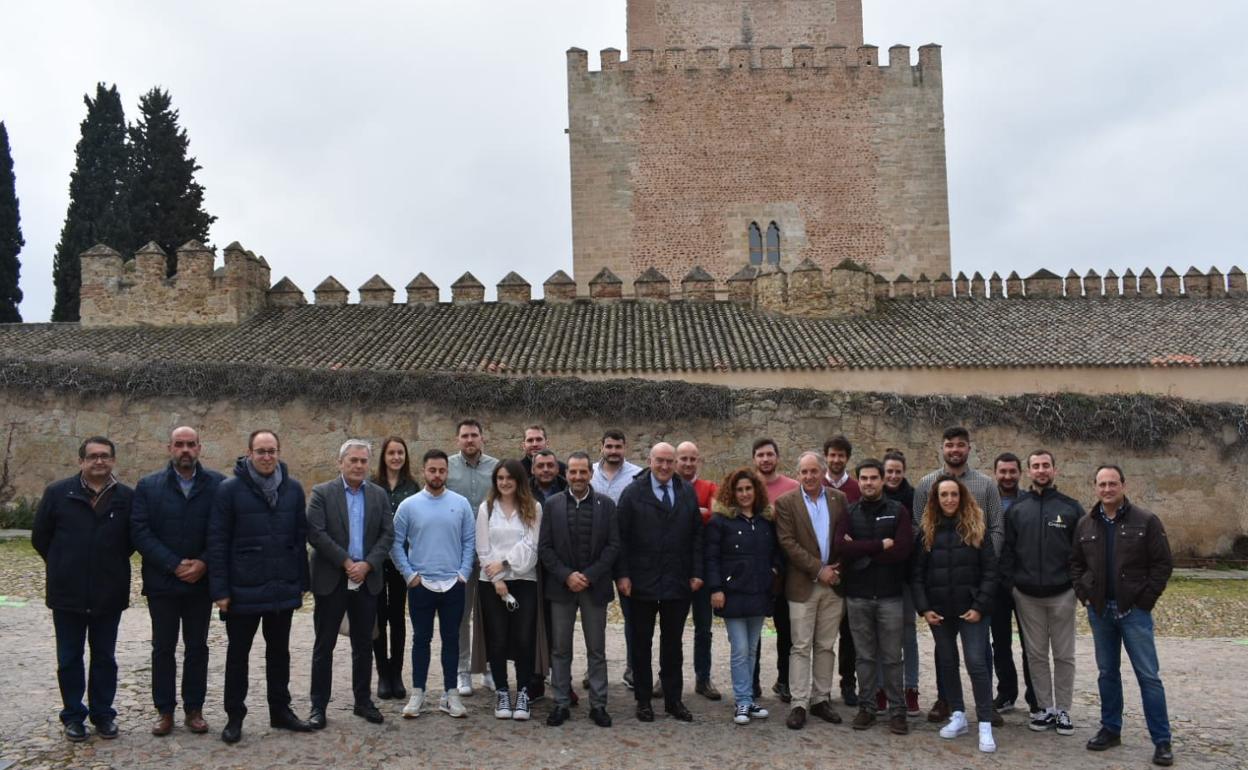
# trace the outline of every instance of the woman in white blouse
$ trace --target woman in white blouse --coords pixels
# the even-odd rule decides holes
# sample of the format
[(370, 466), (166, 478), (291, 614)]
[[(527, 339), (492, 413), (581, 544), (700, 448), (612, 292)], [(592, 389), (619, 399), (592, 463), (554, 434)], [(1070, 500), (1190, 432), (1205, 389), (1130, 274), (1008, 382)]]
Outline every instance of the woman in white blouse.
[[(494, 470), (491, 488), (478, 511), (476, 526), (476, 546), (481, 566), (480, 580), (484, 583), (479, 592), (489, 666), (496, 688), (495, 717), (502, 719), (528, 720), (530, 715), (527, 685), (532, 678), (537, 638), (538, 597), (537, 570), (541, 507), (533, 498), (523, 465), (518, 460), (504, 460)], [(508, 659), (515, 661), (517, 692), (513, 702), (509, 690), (507, 664)]]

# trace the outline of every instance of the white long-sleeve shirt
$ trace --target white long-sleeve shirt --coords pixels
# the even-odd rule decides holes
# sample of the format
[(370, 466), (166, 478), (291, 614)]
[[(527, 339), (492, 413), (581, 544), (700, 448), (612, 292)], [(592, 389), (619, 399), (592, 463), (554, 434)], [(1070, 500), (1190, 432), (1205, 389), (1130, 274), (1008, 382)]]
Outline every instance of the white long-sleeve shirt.
[(536, 516), (531, 527), (525, 526), (517, 512), (507, 515), (496, 502), (492, 514), (487, 502), (482, 502), (478, 510), (476, 525), (476, 549), (481, 566), (480, 581), (491, 582), (484, 570), (484, 565), (496, 562), (505, 562), (507, 566), (494, 580), (522, 580), (537, 581), (538, 543), (542, 512), (541, 504), (537, 504)]

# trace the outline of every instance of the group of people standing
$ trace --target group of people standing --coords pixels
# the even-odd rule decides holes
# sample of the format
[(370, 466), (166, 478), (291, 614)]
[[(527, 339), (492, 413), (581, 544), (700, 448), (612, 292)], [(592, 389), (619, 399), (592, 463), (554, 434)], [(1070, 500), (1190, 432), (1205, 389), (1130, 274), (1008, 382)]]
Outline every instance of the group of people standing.
[[(633, 691), (637, 720), (653, 722), (655, 699), (677, 721), (694, 719), (683, 701), (683, 630), (693, 612), (695, 693), (719, 701), (711, 675), (711, 617), (722, 617), (729, 641), (734, 723), (768, 718), (760, 683), (761, 631), (770, 616), (776, 629), (777, 677), (771, 691), (788, 704), (787, 727), (802, 730), (810, 717), (841, 723), (832, 701), (840, 639), (841, 700), (857, 710), (851, 727), (866, 731), (883, 716), (891, 733), (909, 733), (908, 717), (919, 716), (917, 619), (929, 625), (935, 644), (936, 699), (927, 717), (951, 740), (977, 727), (980, 750), (996, 751), (993, 726), (1019, 697), (1011, 647), (1013, 616), (1018, 616), (1031, 729), (1070, 735), (1076, 605), (1086, 605), (1095, 640), (1102, 714), (1090, 751), (1118, 746), (1122, 725), (1121, 648), (1135, 666), (1157, 764), (1171, 764), (1170, 732), (1149, 615), (1170, 575), (1170, 553), (1161, 519), (1126, 499), (1123, 469), (1108, 464), (1095, 471), (1097, 501), (1089, 511), (1056, 489), (1056, 458), (1047, 450), (997, 457), (992, 478), (969, 467), (970, 434), (952, 427), (942, 435), (942, 466), (910, 487), (904, 454), (893, 449), (848, 469), (853, 447), (843, 435), (797, 457), (795, 478), (782, 474), (778, 443), (766, 437), (753, 442), (751, 461), (716, 483), (700, 477), (701, 457), (694, 443), (653, 445), (644, 468), (628, 462), (624, 432), (605, 431), (596, 461), (583, 451), (557, 458), (541, 425), (526, 428), (521, 459), (498, 460), (486, 454), (481, 423), (468, 418), (456, 425), (457, 454), (431, 449), (416, 460), (401, 437), (386, 437), (375, 458), (369, 441), (350, 439), (337, 450), (339, 476), (313, 487), (309, 498), (280, 457), (280, 439), (273, 430), (255, 430), (229, 478), (200, 464), (200, 435), (190, 426), (171, 431), (168, 465), (129, 488), (114, 477), (115, 447), (107, 437), (89, 437), (79, 448), (80, 473), (47, 487), (36, 516), (32, 542), (47, 564), (47, 601), (53, 616), (66, 738), (86, 740), (88, 719), (102, 739), (119, 735), (112, 704), (117, 678), (114, 650), (121, 613), (129, 604), (129, 554), (139, 550), (152, 629), (153, 735), (174, 730), (177, 637), (183, 637), (182, 709), (187, 730), (206, 733), (207, 634), (214, 603), (227, 627), (223, 741), (238, 743), (246, 714), (249, 653), (257, 631), (263, 632), (270, 725), (301, 732), (326, 728), (335, 644), (342, 633), (351, 641), (353, 714), (377, 724), (385, 718), (371, 697), (374, 668), (379, 699), (407, 699), (401, 715), (416, 719), (425, 707), (435, 617), (441, 640), (441, 711), (462, 718), (479, 672), (500, 719), (528, 720), (549, 679), (553, 703), (546, 724), (563, 725), (579, 699), (572, 685), (573, 630), (579, 613), (585, 643), (590, 720), (607, 728), (606, 610), (619, 592), (626, 646), (625, 684)], [(291, 710), (289, 640), (292, 617), (307, 590), (314, 596), (310, 713), (305, 721)], [(967, 717), (958, 657), (964, 659), (972, 686), (974, 720)], [(410, 695), (404, 683), (406, 612), (412, 625)], [(659, 676), (652, 669), (655, 631), (659, 634)], [(89, 681), (81, 658), (90, 642)], [(1018, 486), (1025, 466), (1032, 486)]]

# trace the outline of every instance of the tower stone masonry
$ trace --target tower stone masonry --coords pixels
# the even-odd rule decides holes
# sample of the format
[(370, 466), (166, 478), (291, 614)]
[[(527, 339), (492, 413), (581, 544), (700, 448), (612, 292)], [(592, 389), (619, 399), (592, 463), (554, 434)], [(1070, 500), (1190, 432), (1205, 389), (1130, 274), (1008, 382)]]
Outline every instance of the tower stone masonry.
[[(951, 273), (941, 54), (939, 46), (923, 46), (914, 63), (908, 46), (892, 46), (885, 61), (878, 48), (863, 44), (862, 0), (628, 0), (628, 57), (611, 48), (601, 52), (601, 70), (590, 71), (585, 50), (568, 51), (569, 124), (575, 281), (584, 284), (606, 267), (629, 287), (650, 267), (679, 277), (699, 265), (711, 274), (718, 290), (746, 264), (776, 263), (788, 271), (808, 260), (828, 271), (847, 259), (885, 276)], [(778, 243), (763, 237), (776, 224)], [(751, 245), (751, 226), (757, 226), (757, 244)]]

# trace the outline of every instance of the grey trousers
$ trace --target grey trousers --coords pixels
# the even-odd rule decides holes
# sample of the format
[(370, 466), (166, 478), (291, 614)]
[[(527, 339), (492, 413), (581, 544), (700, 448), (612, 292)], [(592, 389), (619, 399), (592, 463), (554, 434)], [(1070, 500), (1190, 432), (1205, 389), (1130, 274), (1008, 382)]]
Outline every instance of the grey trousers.
[[(1013, 595), (1023, 637), (1026, 639), (1025, 651), (1038, 704), (1042, 708), (1068, 712), (1072, 705), (1075, 673), (1076, 599), (1073, 589), (1052, 597), (1031, 597), (1014, 588)], [(1050, 669), (1050, 649), (1052, 653), (1052, 668)]]
[(906, 711), (903, 695), (902, 645), (905, 611), (903, 597), (873, 599), (847, 598), (847, 611), (856, 654), (856, 676), (859, 686), (859, 708), (874, 712), (876, 703), (874, 690), (879, 670), (883, 671), (884, 690), (887, 697), (889, 713), (893, 716), (904, 716)]
[(574, 594), (574, 602), (550, 601), (552, 630), (551, 651), (551, 681), (554, 700), (557, 706), (569, 707), (571, 695), (571, 668), (573, 653), (573, 635), (576, 616), (579, 608), (588, 666), (590, 707), (605, 707), (607, 702), (607, 673), (605, 628), (607, 616), (607, 606), (595, 603), (589, 589)]

